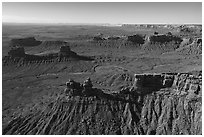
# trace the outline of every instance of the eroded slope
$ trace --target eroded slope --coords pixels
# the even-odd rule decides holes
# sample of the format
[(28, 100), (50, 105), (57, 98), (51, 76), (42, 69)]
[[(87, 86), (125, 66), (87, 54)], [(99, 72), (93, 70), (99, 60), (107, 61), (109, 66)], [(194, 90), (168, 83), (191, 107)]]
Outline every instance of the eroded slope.
[[(66, 94), (58, 91), (52, 94), (45, 96), (29, 105), (23, 110), (19, 110), (16, 114), (14, 119), (8, 123), (8, 124), (3, 130), (3, 134), (101, 134), (137, 134), (141, 135), (148, 134), (196, 134), (202, 134), (202, 104), (201, 93), (202, 89), (201, 82), (202, 80), (200, 74), (197, 76), (191, 75), (187, 74), (163, 74), (155, 75), (147, 74), (136, 76), (135, 81), (132, 88), (122, 89), (120, 92), (112, 94), (108, 94), (99, 89), (93, 88), (91, 93), (93, 94), (88, 96), (81, 93), (81, 88), (76, 88), (77, 92), (81, 94), (79, 95)], [(162, 83), (154, 89), (151, 83), (152, 78)], [(143, 86), (144, 82), (147, 86)]]

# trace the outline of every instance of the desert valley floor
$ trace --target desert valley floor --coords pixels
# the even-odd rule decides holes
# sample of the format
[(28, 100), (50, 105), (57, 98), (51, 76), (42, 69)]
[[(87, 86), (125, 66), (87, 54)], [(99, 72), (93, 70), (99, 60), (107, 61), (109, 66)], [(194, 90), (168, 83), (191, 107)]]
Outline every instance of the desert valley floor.
[(169, 134), (186, 134), (191, 135), (198, 134), (202, 134), (202, 25), (133, 25), (111, 26), (69, 25), (55, 25), (51, 26), (41, 25), (23, 25), (3, 24), (2, 51), (2, 118), (3, 134), (95, 134), (99, 135), (104, 134), (138, 134), (142, 135), (151, 134), (160, 134), (164, 135)]

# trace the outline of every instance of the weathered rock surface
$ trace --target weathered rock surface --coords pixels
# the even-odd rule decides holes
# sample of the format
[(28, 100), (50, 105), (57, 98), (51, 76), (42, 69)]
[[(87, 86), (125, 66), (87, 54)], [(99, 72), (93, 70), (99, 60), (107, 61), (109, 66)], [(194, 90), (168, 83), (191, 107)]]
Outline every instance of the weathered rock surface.
[[(8, 123), (3, 130), (3, 134), (88, 134), (131, 134), (144, 135), (148, 134), (153, 135), (155, 134), (160, 135), (178, 135), (182, 134), (191, 135), (202, 135), (202, 79), (201, 74), (197, 75), (193, 75), (189, 73), (180, 73), (176, 74), (170, 73), (172, 74), (151, 74), (135, 75), (135, 82), (132, 90), (126, 89), (128, 93), (106, 94), (101, 91), (103, 90), (92, 88), (96, 94), (92, 96), (74, 95), (65, 94), (64, 92), (59, 93), (48, 96), (34, 104), (29, 105), (23, 110), (19, 110), (14, 119)], [(69, 85), (67, 90), (74, 89), (69, 82), (74, 83), (73, 81), (69, 81), (67, 85)], [(133, 94), (142, 89), (143, 94)], [(156, 89), (152, 88), (155, 83), (159, 85)], [(146, 84), (149, 88), (149, 92), (145, 92)], [(74, 88), (81, 91), (84, 89), (78, 88)], [(85, 82), (90, 84), (90, 79)], [(141, 87), (138, 89), (134, 87)]]

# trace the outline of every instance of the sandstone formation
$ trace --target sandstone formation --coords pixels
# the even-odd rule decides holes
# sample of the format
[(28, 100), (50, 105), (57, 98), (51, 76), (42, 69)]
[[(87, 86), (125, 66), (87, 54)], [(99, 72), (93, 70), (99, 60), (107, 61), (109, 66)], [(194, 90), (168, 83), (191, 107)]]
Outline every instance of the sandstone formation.
[[(68, 81), (65, 93), (60, 93), (52, 95), (34, 105), (25, 109), (11, 121), (8, 124), (3, 130), (3, 134), (87, 134), (85, 135), (96, 134), (100, 135), (105, 134), (144, 135), (201, 135), (202, 133), (202, 79), (201, 74), (195, 75), (188, 73), (165, 73), (161, 74), (136, 74), (132, 90), (128, 88), (121, 90), (126, 90), (126, 93), (108, 94), (102, 93), (100, 89), (93, 88), (89, 78), (83, 85), (72, 80)], [(85, 96), (81, 94), (84, 89), (87, 89), (87, 94), (91, 89), (96, 93), (101, 93), (94, 96)], [(80, 91), (80, 94), (66, 94), (68, 93), (72, 93)], [(78, 91), (71, 92), (71, 89), (77, 89)], [(87, 84), (89, 88), (84, 88)]]

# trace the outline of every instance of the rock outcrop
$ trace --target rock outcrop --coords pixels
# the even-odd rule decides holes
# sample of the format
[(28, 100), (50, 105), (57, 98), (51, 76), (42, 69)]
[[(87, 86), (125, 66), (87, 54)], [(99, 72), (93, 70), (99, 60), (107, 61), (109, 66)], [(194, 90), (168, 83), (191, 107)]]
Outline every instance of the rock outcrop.
[(77, 95), (80, 96), (78, 95), (85, 96), (93, 96), (97, 95), (97, 92), (94, 92), (93, 86), (90, 78), (88, 78), (83, 82), (85, 83), (81, 84), (72, 80), (68, 80), (70, 81), (66, 82), (66, 86), (68, 86), (64, 89), (66, 90), (64, 91), (66, 95), (77, 96)]
[[(67, 87), (65, 92), (51, 95), (35, 104), (29, 106), (22, 111), (19, 110), (19, 115), (16, 115), (13, 120), (8, 123), (3, 130), (3, 134), (87, 134), (85, 135), (96, 134), (100, 135), (105, 134), (114, 134), (119, 135), (123, 134), (130, 135), (183, 135), (181, 134), (190, 135), (202, 135), (202, 79), (201, 74), (195, 75), (188, 73), (164, 73), (162, 74), (140, 74), (135, 75), (135, 81), (133, 85), (133, 89), (126, 88), (126, 93), (108, 94), (103, 93), (100, 89), (93, 88), (90, 79), (87, 79), (84, 84), (77, 83), (71, 80), (67, 83)], [(92, 90), (96, 93), (100, 93), (93, 96), (85, 96), (81, 94), (84, 89), (88, 91)], [(75, 95), (71, 94), (71, 89), (77, 89), (81, 93)], [(146, 93), (146, 85), (149, 91)], [(88, 84), (87, 88), (83, 87)]]

